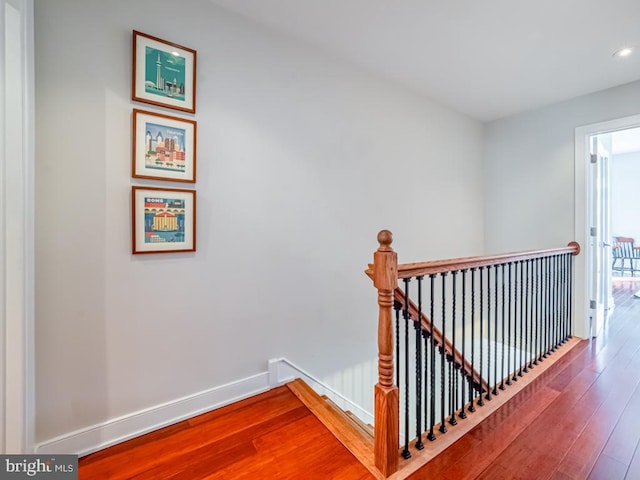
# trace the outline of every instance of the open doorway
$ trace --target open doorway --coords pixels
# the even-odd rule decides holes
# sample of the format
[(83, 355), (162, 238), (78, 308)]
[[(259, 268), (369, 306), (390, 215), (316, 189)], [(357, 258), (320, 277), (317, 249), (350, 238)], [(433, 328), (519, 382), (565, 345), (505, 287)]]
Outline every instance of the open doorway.
[[(629, 168), (615, 169), (615, 159), (619, 160), (618, 166), (632, 163), (627, 159), (637, 157), (640, 165), (640, 148), (635, 148), (636, 133), (640, 133), (640, 115), (583, 127), (576, 128), (575, 199), (575, 238), (584, 248), (584, 256), (576, 259), (576, 334), (584, 338), (597, 336), (613, 306), (612, 283), (613, 249), (618, 246), (613, 242), (613, 237), (625, 236), (620, 230), (628, 229), (629, 222), (633, 223), (637, 217), (627, 218), (623, 210), (614, 210), (614, 204), (619, 205), (621, 201), (619, 195), (623, 190), (617, 186), (617, 179)], [(640, 232), (634, 237), (628, 236), (640, 242)]]
[(638, 186), (640, 182), (640, 127), (611, 132), (610, 189), (611, 194), (610, 203), (610, 210), (612, 242), (612, 274), (613, 282), (618, 289), (624, 285), (623, 291), (630, 291), (640, 298), (640, 218), (635, 207), (640, 204), (640, 190)]

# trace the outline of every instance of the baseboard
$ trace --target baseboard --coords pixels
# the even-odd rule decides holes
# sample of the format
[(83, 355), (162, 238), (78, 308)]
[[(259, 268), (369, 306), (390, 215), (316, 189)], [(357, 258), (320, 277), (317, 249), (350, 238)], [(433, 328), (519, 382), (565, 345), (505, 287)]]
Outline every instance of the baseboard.
[(52, 454), (69, 453), (83, 456), (121, 442), (215, 409), (258, 394), (270, 389), (269, 373), (261, 373), (256, 375), (220, 386), (123, 416), (48, 440), (35, 446), (35, 452), (41, 454)]
[(282, 385), (296, 378), (300, 378), (306, 382), (314, 391), (321, 395), (325, 395), (345, 411), (350, 411), (367, 424), (374, 425), (374, 418), (373, 414), (367, 411), (307, 372), (301, 368), (284, 358), (269, 360), (269, 380), (271, 388)]

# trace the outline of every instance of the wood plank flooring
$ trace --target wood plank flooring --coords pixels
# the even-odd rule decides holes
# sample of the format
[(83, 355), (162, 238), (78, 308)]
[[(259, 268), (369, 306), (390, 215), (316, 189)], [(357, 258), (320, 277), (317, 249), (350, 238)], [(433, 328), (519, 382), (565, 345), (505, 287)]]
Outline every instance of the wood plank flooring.
[(470, 479), (550, 479), (554, 480), (585, 479), (595, 480), (640, 479), (640, 316), (640, 299), (632, 296), (640, 287), (639, 281), (627, 279), (614, 282), (615, 311), (607, 320), (602, 334), (595, 340), (581, 342), (551, 368), (492, 416), (477, 426), (466, 436), (409, 478), (413, 480), (438, 478), (455, 480)]
[[(640, 289), (640, 280), (614, 281), (615, 310), (598, 339), (580, 343), (495, 413), (409, 478), (416, 479), (536, 479), (566, 480), (571, 479), (609, 480), (640, 479), (640, 300), (632, 295)], [(327, 479), (356, 480), (373, 478), (286, 387), (282, 387), (115, 446), (80, 459), (79, 479), (84, 480), (103, 479), (274, 479)]]
[(79, 476), (80, 480), (135, 479), (233, 480), (238, 479), (344, 479), (363, 480), (374, 478), (285, 385), (251, 398), (106, 449), (80, 459)]

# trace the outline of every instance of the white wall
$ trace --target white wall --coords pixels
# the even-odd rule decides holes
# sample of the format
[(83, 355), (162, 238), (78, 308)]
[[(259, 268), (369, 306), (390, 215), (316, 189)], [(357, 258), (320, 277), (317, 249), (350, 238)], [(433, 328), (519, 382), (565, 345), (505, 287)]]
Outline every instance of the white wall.
[(638, 213), (638, 205), (640, 205), (640, 152), (623, 153), (611, 156), (611, 183), (612, 187), (611, 210), (612, 236), (620, 236), (633, 237), (640, 245), (640, 217)]
[(532, 111), (491, 122), (485, 126), (485, 230), (487, 251), (492, 252), (561, 246), (574, 239), (574, 154), (575, 128), (640, 113), (640, 81)]
[[(583, 254), (576, 259), (575, 300), (575, 334), (583, 338), (589, 335), (589, 318), (586, 250), (586, 228), (578, 227), (584, 221), (585, 205), (576, 205), (576, 197), (584, 199), (584, 172), (581, 165), (576, 174), (576, 128), (607, 122), (640, 113), (640, 81), (624, 85), (490, 123), (485, 126), (485, 236), (487, 250), (491, 252), (562, 246), (575, 239), (583, 246)], [(576, 185), (581, 185), (580, 190), (576, 192)]]
[[(268, 358), (285, 356), (318, 377), (330, 378), (376, 357), (376, 294), (363, 271), (371, 260), (377, 231), (387, 227), (394, 232), (401, 262), (480, 253), (483, 249), (483, 200), (481, 178), (482, 126), (474, 121), (221, 10), (205, 0), (164, 1), (35, 0), (37, 100), (36, 268), (37, 440), (41, 441), (265, 371)], [(194, 254), (131, 256), (130, 251), (130, 186), (130, 119), (131, 33), (133, 28), (198, 50), (197, 100), (198, 142), (198, 251)]]

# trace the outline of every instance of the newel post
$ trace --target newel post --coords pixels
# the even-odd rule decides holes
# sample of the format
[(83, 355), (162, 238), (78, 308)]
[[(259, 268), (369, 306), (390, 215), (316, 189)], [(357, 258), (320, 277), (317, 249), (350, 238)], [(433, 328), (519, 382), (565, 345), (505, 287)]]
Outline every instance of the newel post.
[(374, 285), (378, 291), (379, 318), (378, 327), (378, 370), (379, 380), (375, 387), (375, 428), (374, 432), (375, 440), (375, 465), (386, 478), (395, 472), (398, 466), (399, 430), (399, 399), (398, 388), (393, 385), (393, 339), (392, 318), (393, 292), (397, 285), (397, 256), (391, 247), (392, 239), (392, 233), (387, 230), (381, 230), (377, 238), (380, 246), (374, 254), (373, 279)]

